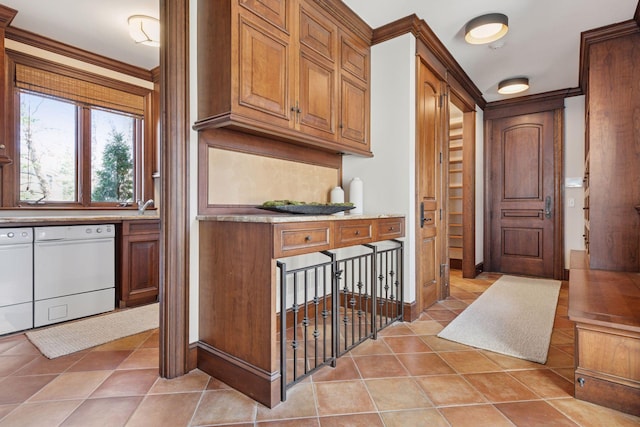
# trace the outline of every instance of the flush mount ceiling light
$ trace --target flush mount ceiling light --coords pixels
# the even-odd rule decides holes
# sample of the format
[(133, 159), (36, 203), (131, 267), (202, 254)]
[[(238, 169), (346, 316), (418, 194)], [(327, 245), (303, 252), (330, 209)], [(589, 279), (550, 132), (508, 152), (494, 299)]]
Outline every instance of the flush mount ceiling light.
[(518, 77), (504, 80), (499, 83), (498, 88), (498, 93), (503, 94), (513, 94), (525, 91), (529, 88), (529, 79), (525, 77)]
[(158, 19), (144, 15), (133, 15), (128, 18), (129, 32), (132, 39), (137, 43), (155, 47), (159, 47), (160, 43), (160, 24)]
[(465, 40), (471, 44), (484, 44), (492, 42), (501, 38), (508, 32), (508, 18), (506, 15), (498, 13), (492, 13), (477, 17), (468, 22), (465, 27)]

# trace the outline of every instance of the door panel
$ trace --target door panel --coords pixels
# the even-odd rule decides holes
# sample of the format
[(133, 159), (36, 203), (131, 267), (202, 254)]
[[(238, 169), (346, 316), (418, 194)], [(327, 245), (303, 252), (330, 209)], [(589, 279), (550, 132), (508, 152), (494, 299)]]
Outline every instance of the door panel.
[(419, 66), (417, 106), (416, 178), (417, 233), (416, 237), (417, 277), (416, 301), (420, 312), (447, 295), (441, 288), (442, 281), (440, 265), (449, 257), (443, 245), (443, 239), (445, 235), (442, 231), (445, 225), (441, 211), (442, 179), (442, 165), (440, 161), (443, 141), (443, 124), (441, 104), (442, 83), (421, 60)]
[(556, 199), (554, 111), (497, 119), (492, 124), (490, 147), (490, 180), (488, 184), (490, 196), (490, 243), (489, 270), (498, 272), (546, 277), (554, 277), (556, 252), (563, 249), (555, 247)]

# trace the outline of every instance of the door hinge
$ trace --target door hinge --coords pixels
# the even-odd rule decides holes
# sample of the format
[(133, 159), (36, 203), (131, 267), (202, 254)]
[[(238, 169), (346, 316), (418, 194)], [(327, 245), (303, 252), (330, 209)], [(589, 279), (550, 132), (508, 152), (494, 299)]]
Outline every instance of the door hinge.
[(442, 220), (442, 209), (439, 209), (439, 220)]
[(444, 277), (444, 273), (446, 268), (446, 264), (440, 264), (440, 277)]
[(439, 154), (439, 163), (442, 164), (443, 158), (443, 154), (441, 151)]

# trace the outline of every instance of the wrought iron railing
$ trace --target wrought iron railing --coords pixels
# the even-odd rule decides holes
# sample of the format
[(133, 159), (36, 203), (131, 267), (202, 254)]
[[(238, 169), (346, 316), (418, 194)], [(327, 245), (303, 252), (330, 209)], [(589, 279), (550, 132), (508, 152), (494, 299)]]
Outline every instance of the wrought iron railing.
[(398, 240), (391, 240), (392, 247), (381, 249), (375, 245), (362, 245), (368, 252), (339, 259), (336, 253), (327, 251), (321, 252), (329, 260), (300, 268), (288, 270), (286, 262), (276, 262), (280, 272), (280, 318), (280, 351), (281, 399), (286, 400), (286, 390), (326, 365), (336, 366), (336, 359), (369, 338), (376, 339), (378, 331), (398, 320), (403, 320), (403, 242)]

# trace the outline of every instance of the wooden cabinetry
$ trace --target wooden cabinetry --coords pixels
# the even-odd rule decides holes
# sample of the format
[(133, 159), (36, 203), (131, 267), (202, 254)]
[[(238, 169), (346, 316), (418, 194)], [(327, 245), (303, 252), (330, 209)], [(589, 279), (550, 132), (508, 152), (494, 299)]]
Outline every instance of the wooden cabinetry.
[[(621, 271), (640, 271), (640, 217), (634, 207), (640, 204), (640, 136), (638, 128), (640, 105), (640, 78), (640, 29), (633, 21), (619, 25), (619, 29), (607, 27), (583, 34), (583, 41), (586, 73), (583, 77), (586, 81), (586, 122), (585, 211), (585, 233), (591, 268)], [(616, 37), (613, 31), (618, 31), (620, 35)]]
[[(370, 155), (369, 129), (369, 39), (354, 34), (352, 28), (370, 29), (354, 14), (340, 14), (341, 19), (331, 14), (345, 7), (330, 8), (333, 1), (286, 0), (263, 2), (252, 0), (221, 0), (213, 2), (200, 2), (198, 6), (199, 30), (198, 69), (199, 91), (198, 120), (194, 128), (223, 127), (269, 136), (290, 142), (308, 144), (336, 152)], [(344, 24), (345, 16), (356, 24), (348, 27)]]
[(397, 238), (404, 236), (404, 216), (378, 217), (349, 217), (298, 218), (270, 216), (200, 216), (199, 235), (200, 251), (198, 368), (206, 372), (269, 407), (275, 406), (281, 399), (281, 384), (278, 317), (279, 307), (276, 296), (279, 291), (276, 270), (276, 259), (296, 255), (311, 254), (321, 251)]
[[(452, 268), (462, 269), (463, 249), (463, 132), (463, 123), (461, 117), (457, 120), (451, 119), (449, 127), (449, 143), (448, 147), (449, 169), (448, 208), (448, 227), (449, 249), (449, 261)], [(454, 112), (455, 106), (450, 105), (450, 110)]]
[(581, 251), (572, 251), (571, 258), (570, 286), (568, 315), (570, 320), (576, 322), (576, 346), (575, 397), (635, 415), (640, 415), (640, 275), (636, 273), (595, 270), (589, 269), (585, 254)]
[(145, 304), (157, 301), (159, 288), (159, 243), (160, 223), (159, 219), (147, 220), (123, 221), (121, 226), (119, 260), (119, 278), (118, 299), (120, 308)]

